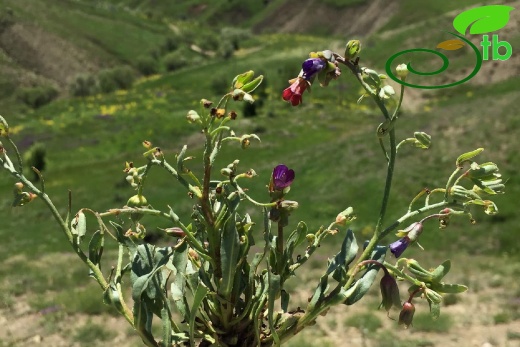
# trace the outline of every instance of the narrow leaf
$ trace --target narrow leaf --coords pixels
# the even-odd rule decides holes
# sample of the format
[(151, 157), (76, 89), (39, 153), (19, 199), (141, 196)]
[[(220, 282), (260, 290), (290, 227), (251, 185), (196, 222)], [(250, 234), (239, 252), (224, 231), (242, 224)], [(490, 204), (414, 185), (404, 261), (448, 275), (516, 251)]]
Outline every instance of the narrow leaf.
[(93, 234), (93, 235), (89, 243), (89, 259), (91, 262), (99, 267), (99, 265), (103, 251), (104, 239), (104, 234), (101, 234), (99, 230)]
[[(359, 280), (355, 282), (355, 287), (345, 302), (347, 305), (351, 305), (360, 300), (367, 292), (374, 281), (379, 270), (379, 266), (369, 265), (367, 270)], [(386, 254), (387, 248), (386, 246), (376, 246), (375, 250), (372, 252), (371, 259), (377, 261), (381, 263), (383, 262)]]
[(273, 338), (277, 347), (280, 343), (279, 339), (273, 320), (274, 310), (275, 312), (274, 306), (276, 299), (280, 293), (281, 285), (281, 279), (280, 275), (274, 274), (269, 271), (268, 274), (269, 278), (268, 299), (268, 320), (270, 329), (273, 335)]
[(445, 260), (442, 264), (437, 267), (432, 273), (433, 278), (432, 281), (436, 282), (440, 282), (441, 279), (450, 271), (451, 265), (451, 261), (449, 260)]
[(197, 314), (197, 312), (202, 302), (208, 291), (204, 285), (200, 283), (197, 287), (194, 295), (192, 307), (190, 313), (189, 329), (190, 345), (195, 347), (194, 333), (195, 325), (195, 321)]
[(226, 297), (230, 294), (232, 289), (240, 250), (240, 245), (239, 236), (236, 228), (235, 215), (233, 213), (226, 222), (223, 229), (222, 234), (221, 249), (220, 247), (221, 257), (222, 279), (219, 288), (219, 293)]
[(354, 234), (352, 230), (348, 229), (345, 237), (342, 244), (341, 249), (330, 262), (326, 274), (328, 275), (335, 271), (338, 267), (342, 267), (347, 269), (348, 265), (354, 260), (357, 254), (358, 246)]
[(480, 154), (484, 149), (482, 148), (478, 148), (478, 149), (463, 154), (458, 157), (456, 161), (456, 165), (457, 167), (461, 167), (464, 162), (468, 161), (473, 158)]
[(443, 293), (447, 293), (456, 294), (461, 293), (467, 291), (468, 287), (464, 285), (456, 284), (435, 283), (432, 283), (431, 289), (435, 290), (436, 292)]

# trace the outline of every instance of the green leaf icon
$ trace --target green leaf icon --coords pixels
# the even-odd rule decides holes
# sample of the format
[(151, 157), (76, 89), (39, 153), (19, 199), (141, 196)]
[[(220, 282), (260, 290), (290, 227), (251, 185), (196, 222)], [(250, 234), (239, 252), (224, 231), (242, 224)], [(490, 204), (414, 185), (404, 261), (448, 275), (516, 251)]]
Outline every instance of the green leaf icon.
[(460, 34), (465, 35), (468, 28), (470, 28), (469, 34), (483, 34), (498, 30), (506, 26), (509, 20), (509, 12), (515, 8), (503, 5), (489, 5), (475, 8), (462, 12), (454, 19), (453, 24), (454, 27)]

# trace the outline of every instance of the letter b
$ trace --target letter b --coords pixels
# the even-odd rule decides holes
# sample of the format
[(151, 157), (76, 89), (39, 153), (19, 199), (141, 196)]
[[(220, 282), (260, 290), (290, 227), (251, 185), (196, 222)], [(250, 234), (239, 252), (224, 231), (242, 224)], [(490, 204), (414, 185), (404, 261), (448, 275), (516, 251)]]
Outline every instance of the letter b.
[[(493, 60), (499, 60), (503, 61), (507, 60), (511, 57), (512, 53), (512, 47), (510, 43), (506, 41), (499, 41), (498, 38), (498, 34), (497, 36), (496, 34), (492, 36), (492, 54)], [(499, 51), (500, 47), (505, 47), (505, 53), (501, 54)]]

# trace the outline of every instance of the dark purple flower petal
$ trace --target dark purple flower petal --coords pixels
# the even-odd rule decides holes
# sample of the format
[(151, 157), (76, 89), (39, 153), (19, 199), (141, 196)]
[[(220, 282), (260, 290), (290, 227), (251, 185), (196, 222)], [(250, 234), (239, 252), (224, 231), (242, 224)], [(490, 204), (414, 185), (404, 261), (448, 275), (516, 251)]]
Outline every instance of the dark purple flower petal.
[(322, 70), (327, 64), (323, 59), (319, 58), (312, 58), (305, 60), (302, 65), (303, 75), (302, 77), (307, 80), (311, 79), (314, 74)]
[(400, 307), (401, 305), (398, 285), (397, 284), (395, 278), (387, 272), (382, 278), (380, 282), (380, 286), (382, 298), (382, 302), (380, 307), (384, 307), (386, 311), (389, 311), (393, 306)]
[(409, 238), (405, 236), (405, 237), (402, 238), (394, 242), (389, 245), (390, 250), (394, 255), (396, 258), (400, 257), (409, 244), (410, 242)]
[(274, 168), (272, 175), (272, 180), (275, 190), (282, 190), (290, 185), (295, 178), (295, 174), (293, 170), (282, 164), (280, 164)]

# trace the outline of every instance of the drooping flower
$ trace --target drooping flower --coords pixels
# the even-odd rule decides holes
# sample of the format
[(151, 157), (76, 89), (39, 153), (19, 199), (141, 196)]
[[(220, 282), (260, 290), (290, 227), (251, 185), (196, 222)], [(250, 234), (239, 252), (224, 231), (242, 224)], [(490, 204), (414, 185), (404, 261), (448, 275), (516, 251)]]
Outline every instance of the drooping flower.
[(271, 190), (282, 190), (287, 187), (291, 185), (295, 177), (295, 173), (294, 170), (288, 168), (286, 165), (280, 164), (274, 168), (272, 175), (271, 182)]
[(399, 290), (397, 283), (394, 277), (385, 269), (385, 275), (381, 279), (380, 284), (380, 288), (382, 297), (382, 301), (380, 307), (384, 307), (388, 313), (392, 306), (400, 307), (401, 305)]
[(291, 85), (283, 91), (282, 96), (283, 100), (291, 102), (292, 106), (296, 106), (302, 103), (302, 95), (303, 93), (309, 85), (308, 81), (301, 77), (297, 77), (297, 78), (290, 81)]
[(410, 243), (410, 238), (409, 240), (408, 236), (404, 236), (404, 237), (394, 242), (389, 245), (390, 250), (392, 253), (396, 258), (400, 257), (402, 253), (403, 253)]
[(410, 300), (404, 303), (401, 312), (400, 312), (398, 324), (401, 325), (405, 324), (405, 328), (407, 328), (412, 324), (413, 318), (415, 311), (415, 307), (411, 302)]

